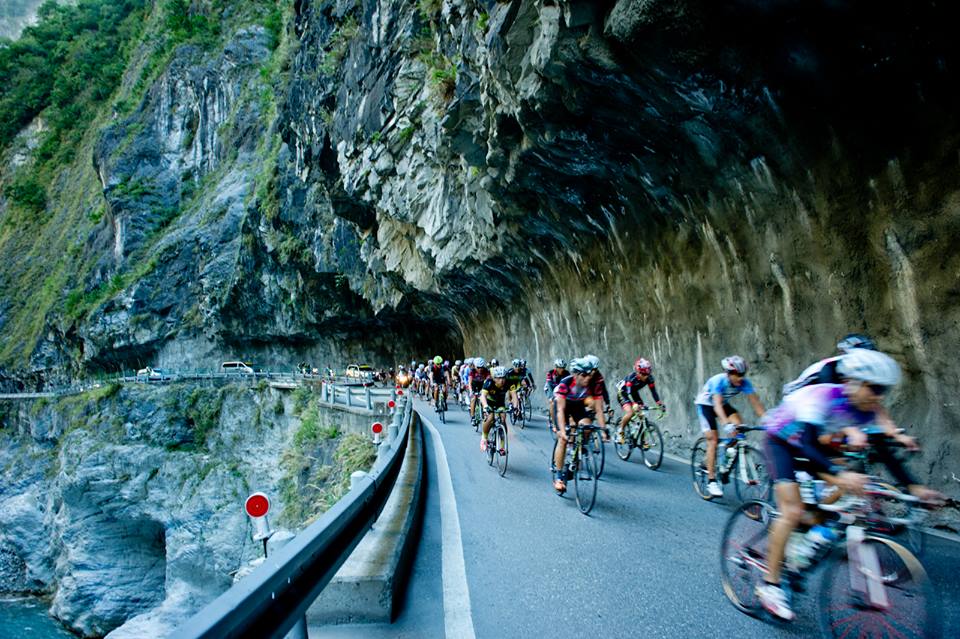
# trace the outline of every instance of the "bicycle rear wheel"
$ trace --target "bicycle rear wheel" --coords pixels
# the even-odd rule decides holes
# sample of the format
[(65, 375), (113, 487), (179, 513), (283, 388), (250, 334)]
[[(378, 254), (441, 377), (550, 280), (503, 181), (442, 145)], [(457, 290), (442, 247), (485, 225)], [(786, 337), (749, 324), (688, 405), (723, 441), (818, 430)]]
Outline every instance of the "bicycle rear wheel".
[(769, 526), (773, 511), (772, 507), (764, 502), (755, 501), (742, 504), (731, 516), (726, 523), (721, 539), (720, 559), (721, 581), (724, 592), (733, 605), (740, 611), (752, 616), (758, 616), (762, 607), (755, 593), (755, 587), (761, 583), (765, 569)]
[(915, 639), (928, 639), (940, 637), (939, 617), (935, 593), (923, 567), (912, 553), (900, 544), (888, 539), (870, 535), (863, 540), (864, 550), (875, 556), (880, 570), (880, 579), (889, 604), (883, 607), (871, 605), (868, 597), (854, 590), (851, 585), (851, 570), (867, 571), (865, 567), (852, 567), (845, 546), (838, 546), (822, 574), (820, 600), (820, 619), (822, 634), (829, 637), (862, 637), (866, 639), (877, 639), (889, 637), (901, 637)]
[(506, 427), (499, 424), (496, 428), (496, 434), (495, 438), (496, 444), (496, 463), (498, 471), (501, 477), (505, 475), (507, 469), (508, 455), (508, 444)]
[(706, 487), (709, 482), (706, 465), (707, 443), (705, 438), (701, 437), (695, 442), (691, 456), (691, 469), (694, 488), (698, 495), (705, 500), (711, 500), (712, 498)]
[(585, 515), (589, 514), (595, 504), (598, 480), (597, 479), (596, 461), (594, 456), (585, 444), (579, 452), (579, 458), (574, 477), (576, 501), (579, 509)]
[(752, 500), (767, 501), (772, 498), (772, 483), (768, 472), (766, 468), (765, 457), (759, 450), (751, 446), (740, 447), (735, 465), (731, 472), (731, 478), (734, 484), (736, 494), (739, 500), (744, 502)]
[(529, 394), (525, 397), (523, 403), (524, 413), (524, 417), (526, 421), (532, 421), (532, 403)]
[(495, 433), (496, 429), (496, 425), (492, 425), (490, 430), (487, 435), (487, 445), (486, 452), (488, 465), (493, 466), (496, 452), (496, 438)]
[(598, 430), (593, 430), (589, 440), (588, 445), (592, 454), (596, 459), (597, 478), (601, 477), (603, 473), (605, 462), (605, 449), (601, 434)]
[(640, 433), (639, 447), (641, 451), (645, 465), (652, 470), (657, 470), (661, 465), (664, 451), (663, 438), (659, 427), (655, 424), (648, 421)]
[(615, 433), (613, 438), (616, 451), (619, 458), (624, 461), (628, 461), (632, 453), (633, 448), (638, 444), (633, 436), (633, 423), (631, 422), (624, 427), (623, 440), (622, 444), (619, 442), (620, 438), (619, 432)]

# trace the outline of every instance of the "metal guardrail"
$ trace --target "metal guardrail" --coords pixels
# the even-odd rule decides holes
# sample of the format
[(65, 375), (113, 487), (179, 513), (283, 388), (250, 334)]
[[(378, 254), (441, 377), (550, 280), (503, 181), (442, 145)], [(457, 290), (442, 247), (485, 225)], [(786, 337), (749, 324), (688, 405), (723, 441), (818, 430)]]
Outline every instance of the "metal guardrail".
[(397, 396), (396, 388), (392, 386), (385, 388), (379, 388), (370, 386), (338, 385), (334, 383), (324, 382), (321, 391), (321, 400), (331, 404), (362, 408), (373, 410), (375, 400), (383, 403), (389, 400), (396, 401)]
[(356, 486), (313, 524), (303, 531), (246, 577), (194, 615), (170, 636), (179, 639), (221, 639), (239, 637), (280, 639), (296, 626), (300, 626), (302, 636), (306, 637), (305, 613), (369, 529), (386, 503), (398, 476), (406, 448), (412, 413), (412, 401), (404, 400), (397, 408), (390, 430), (398, 433), (388, 444), (392, 448), (382, 453), (362, 485)]

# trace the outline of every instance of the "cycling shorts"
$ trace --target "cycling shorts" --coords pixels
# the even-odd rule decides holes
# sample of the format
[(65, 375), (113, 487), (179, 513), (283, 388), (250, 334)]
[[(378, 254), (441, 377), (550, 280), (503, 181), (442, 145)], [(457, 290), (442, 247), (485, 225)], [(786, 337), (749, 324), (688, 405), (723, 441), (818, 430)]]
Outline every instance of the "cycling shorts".
[(584, 402), (572, 401), (567, 400), (565, 408), (565, 413), (568, 420), (572, 419), (576, 423), (583, 419), (594, 419), (595, 415), (595, 411), (588, 408)]
[(631, 393), (624, 391), (626, 390), (621, 389), (617, 394), (617, 399), (620, 406), (622, 407), (626, 405), (635, 403), (640, 405), (644, 405), (642, 401), (636, 400), (631, 397)]
[[(706, 432), (711, 430), (718, 431), (717, 416), (713, 406), (699, 405), (698, 403), (697, 408), (699, 421), (702, 432)], [(737, 410), (728, 404), (724, 403), (722, 408), (728, 417), (737, 414)]]
[(764, 451), (767, 463), (767, 469), (773, 483), (796, 482), (796, 471), (804, 471), (815, 477), (821, 471), (804, 459), (798, 459), (796, 455), (797, 449), (792, 446), (778, 436), (769, 434), (765, 437), (764, 446)]

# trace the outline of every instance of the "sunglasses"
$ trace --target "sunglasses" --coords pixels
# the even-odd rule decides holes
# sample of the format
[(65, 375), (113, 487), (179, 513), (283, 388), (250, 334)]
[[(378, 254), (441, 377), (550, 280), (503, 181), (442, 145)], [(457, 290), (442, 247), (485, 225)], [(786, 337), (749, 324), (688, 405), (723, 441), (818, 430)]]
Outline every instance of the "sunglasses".
[(865, 384), (875, 396), (882, 396), (886, 394), (889, 390), (888, 386), (873, 384)]

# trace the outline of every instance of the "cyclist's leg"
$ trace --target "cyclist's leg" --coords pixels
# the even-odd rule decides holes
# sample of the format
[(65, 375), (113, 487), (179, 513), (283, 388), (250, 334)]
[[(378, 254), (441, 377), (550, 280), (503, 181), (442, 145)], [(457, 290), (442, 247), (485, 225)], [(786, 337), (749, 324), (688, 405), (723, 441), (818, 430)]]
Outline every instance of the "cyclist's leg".
[(765, 586), (758, 590), (761, 601), (769, 612), (785, 619), (792, 619), (794, 615), (780, 587), (785, 550), (791, 535), (803, 517), (804, 507), (795, 475), (796, 465), (793, 455), (787, 444), (769, 434), (764, 440), (764, 449), (767, 465), (774, 484), (774, 494), (779, 515), (772, 523), (769, 531), (767, 555), (767, 571), (764, 576)]
[(494, 421), (494, 413), (491, 411), (484, 417), (481, 429), (481, 450), (485, 450), (488, 435)]
[(573, 436), (572, 429), (566, 428), (564, 424), (558, 428), (557, 435), (558, 435), (554, 453), (554, 465), (556, 472), (554, 479), (554, 489), (560, 491), (566, 488), (564, 464), (566, 455), (566, 450), (568, 442), (568, 438)]
[(623, 415), (618, 428), (618, 435), (619, 441), (623, 441), (625, 430), (633, 415), (633, 403), (627, 399), (620, 399), (620, 404), (623, 411)]

